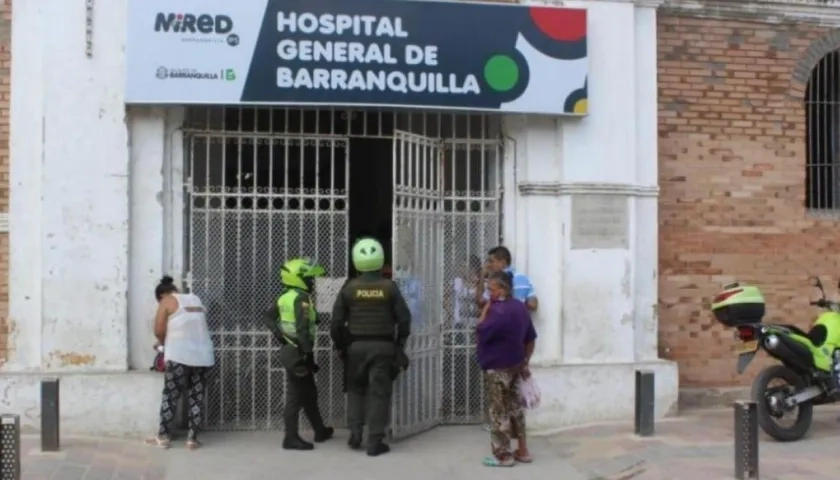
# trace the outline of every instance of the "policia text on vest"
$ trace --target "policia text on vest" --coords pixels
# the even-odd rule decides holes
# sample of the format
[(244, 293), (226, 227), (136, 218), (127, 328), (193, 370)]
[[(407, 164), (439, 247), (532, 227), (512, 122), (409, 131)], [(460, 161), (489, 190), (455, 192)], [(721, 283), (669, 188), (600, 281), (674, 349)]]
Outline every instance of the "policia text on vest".
[(398, 373), (408, 367), (408, 360), (403, 348), (410, 333), (411, 317), (408, 307), (396, 284), (376, 270), (367, 272), (347, 282), (337, 296), (332, 313), (331, 336), (335, 346), (345, 359), (345, 377), (348, 400), (348, 426), (351, 432), (349, 444), (352, 448), (360, 447), (363, 426), (368, 425), (368, 455), (374, 455), (387, 452), (389, 448), (382, 443), (390, 420), (390, 411), (393, 381)]
[(385, 291), (382, 289), (357, 289), (355, 293), (355, 299), (385, 299), (386, 297)]

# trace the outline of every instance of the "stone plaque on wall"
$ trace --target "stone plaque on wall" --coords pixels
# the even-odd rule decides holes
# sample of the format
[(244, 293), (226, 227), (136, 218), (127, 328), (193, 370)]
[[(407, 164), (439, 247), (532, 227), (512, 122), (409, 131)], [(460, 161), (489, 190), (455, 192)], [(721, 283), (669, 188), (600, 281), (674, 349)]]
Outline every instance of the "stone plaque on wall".
[(572, 196), (571, 219), (571, 249), (624, 249), (629, 248), (628, 196), (621, 195), (577, 194)]

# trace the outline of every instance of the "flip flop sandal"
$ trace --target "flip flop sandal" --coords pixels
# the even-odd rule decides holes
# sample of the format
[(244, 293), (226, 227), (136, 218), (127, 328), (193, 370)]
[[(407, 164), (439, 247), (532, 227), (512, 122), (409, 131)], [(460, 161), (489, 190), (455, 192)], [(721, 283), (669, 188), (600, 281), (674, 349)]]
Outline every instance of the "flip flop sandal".
[(187, 440), (185, 444), (187, 449), (191, 450), (195, 450), (201, 447), (202, 445), (199, 441), (195, 440)]
[(489, 467), (511, 467), (515, 466), (515, 462), (513, 458), (509, 458), (502, 460), (494, 456), (485, 456), (482, 462), (483, 465)]
[(171, 446), (171, 442), (169, 438), (156, 436), (145, 439), (144, 443), (149, 446), (155, 446), (162, 449), (169, 449)]
[(533, 462), (533, 458), (529, 455), (522, 455), (514, 454), (513, 458), (516, 462), (523, 463), (531, 463)]

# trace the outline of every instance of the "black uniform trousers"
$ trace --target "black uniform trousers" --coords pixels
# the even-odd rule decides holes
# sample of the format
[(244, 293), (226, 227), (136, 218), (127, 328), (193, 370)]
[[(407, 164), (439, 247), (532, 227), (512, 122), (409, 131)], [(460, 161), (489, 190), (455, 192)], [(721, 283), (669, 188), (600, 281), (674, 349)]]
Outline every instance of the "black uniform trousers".
[(389, 423), (393, 388), (394, 361), (396, 349), (394, 342), (375, 340), (355, 341), (349, 346), (347, 354), (347, 365), (348, 423), (351, 433), (361, 435), (364, 425), (368, 426), (368, 442), (372, 444), (384, 440)]
[(304, 376), (299, 375), (300, 369), (291, 370), (286, 369), (286, 398), (284, 414), (285, 434), (289, 437), (297, 436), (299, 432), (299, 421), (300, 413), (302, 409), (310, 424), (316, 432), (322, 431), (325, 427), (318, 404), (318, 394), (314, 374), (308, 371)]

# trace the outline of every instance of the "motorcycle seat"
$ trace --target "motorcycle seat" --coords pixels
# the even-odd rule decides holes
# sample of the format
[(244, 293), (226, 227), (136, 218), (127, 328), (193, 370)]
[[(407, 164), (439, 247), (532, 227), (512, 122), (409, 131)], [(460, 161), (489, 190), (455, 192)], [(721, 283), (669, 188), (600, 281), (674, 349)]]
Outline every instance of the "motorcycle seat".
[(793, 333), (800, 336), (809, 337), (808, 333), (793, 325), (790, 325), (785, 324), (781, 325), (778, 325), (785, 328), (789, 330)]
[(813, 346), (819, 348), (824, 344), (827, 338), (827, 328), (823, 325), (814, 325), (807, 333), (797, 327), (792, 325), (778, 325), (789, 330), (791, 333), (808, 338)]

